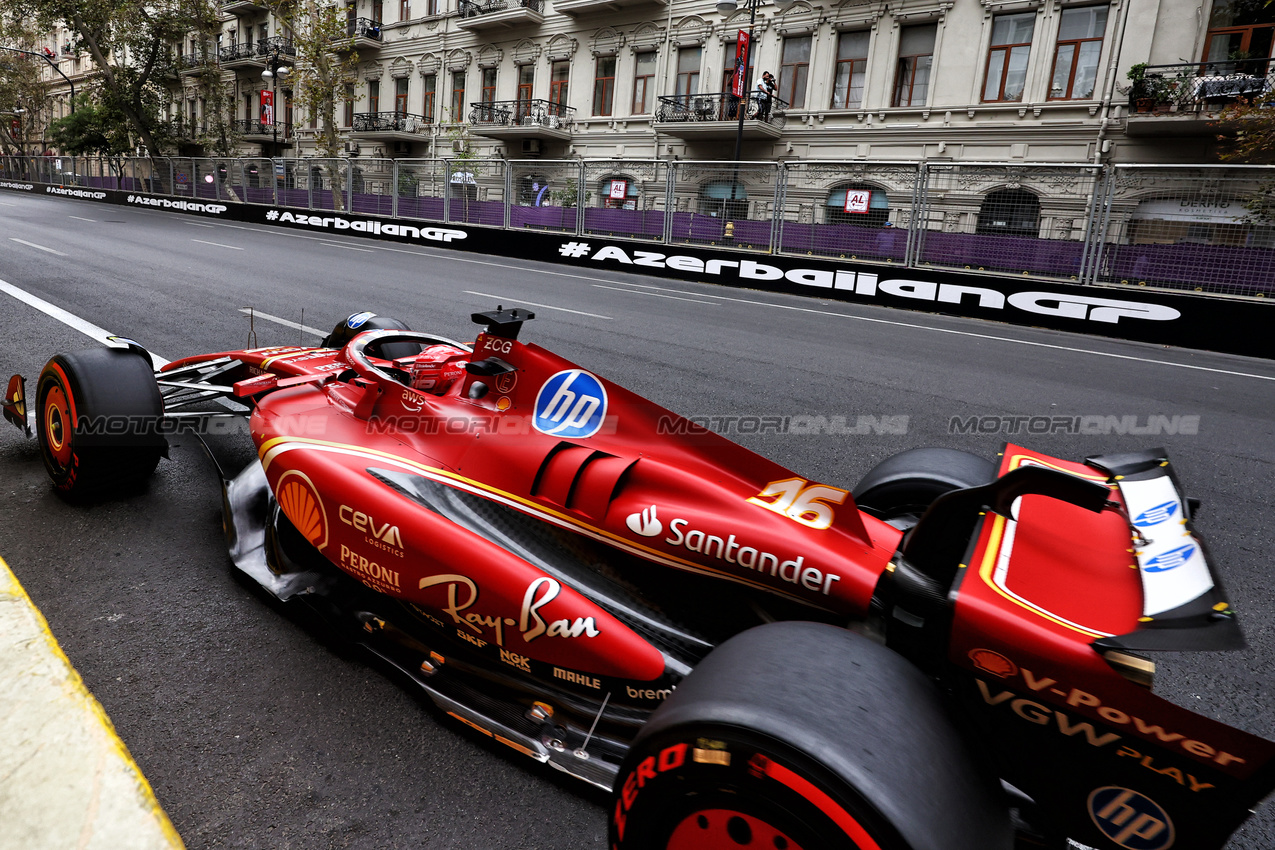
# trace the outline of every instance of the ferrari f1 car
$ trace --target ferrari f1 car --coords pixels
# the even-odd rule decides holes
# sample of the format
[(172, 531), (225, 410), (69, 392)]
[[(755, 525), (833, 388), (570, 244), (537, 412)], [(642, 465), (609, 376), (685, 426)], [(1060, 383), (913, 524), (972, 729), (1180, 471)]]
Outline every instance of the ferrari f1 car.
[(394, 319), (355, 313), (318, 346), (261, 348), (187, 357), (158, 369), (137, 342), (52, 358), (39, 377), (29, 418), (24, 381), (15, 375), (6, 394), (5, 416), (37, 437), (54, 487), (72, 498), (145, 480), (165, 453), (168, 433), (242, 414), (257, 455), (242, 471), (223, 473), (225, 531), (233, 564), (281, 602), (303, 603), (414, 682), (447, 714), (520, 753), (611, 791), (609, 837), (614, 850), (748, 847), (943, 850), (1021, 846), (1151, 850), (1219, 848), (1275, 784), (1275, 744), (1185, 710), (1153, 694), (1151, 652), (1239, 648), (1238, 622), (1191, 521), (1192, 510), (1162, 449), (1066, 461), (1008, 444), (996, 463), (951, 449), (913, 449), (886, 459), (851, 491), (801, 477), (519, 337), (530, 311), (500, 308), (471, 317), (483, 328), (472, 345), (410, 330)]

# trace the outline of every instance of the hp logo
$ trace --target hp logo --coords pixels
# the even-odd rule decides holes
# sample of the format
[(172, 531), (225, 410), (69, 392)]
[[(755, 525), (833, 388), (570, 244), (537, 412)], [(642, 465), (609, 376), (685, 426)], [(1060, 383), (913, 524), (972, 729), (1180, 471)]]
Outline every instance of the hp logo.
[(1088, 808), (1092, 821), (1104, 835), (1119, 846), (1128, 850), (1166, 850), (1174, 844), (1175, 831), (1171, 820), (1163, 808), (1149, 798), (1135, 791), (1117, 786), (1108, 786), (1096, 789), (1089, 795)]
[(606, 392), (598, 378), (580, 369), (560, 371), (550, 377), (540, 388), (535, 402), (533, 424), (537, 430), (550, 435), (574, 438), (588, 438), (600, 430), (606, 417), (607, 405)]

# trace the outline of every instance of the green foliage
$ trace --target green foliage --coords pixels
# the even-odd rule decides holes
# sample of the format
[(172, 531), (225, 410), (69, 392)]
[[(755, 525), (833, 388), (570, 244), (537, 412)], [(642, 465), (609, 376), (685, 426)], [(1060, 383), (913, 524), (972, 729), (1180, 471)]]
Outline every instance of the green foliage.
[[(1220, 160), (1240, 163), (1275, 163), (1275, 91), (1254, 99), (1242, 99), (1224, 109), (1214, 126), (1224, 131), (1218, 136)], [(1257, 219), (1275, 223), (1275, 179), (1261, 181), (1253, 196), (1244, 203), (1246, 207)]]
[(123, 114), (107, 105), (93, 101), (87, 94), (76, 97), (76, 112), (51, 122), (48, 136), (61, 152), (73, 155), (108, 156), (131, 152), (133, 146)]
[[(40, 107), (45, 103), (48, 86), (43, 80), (43, 73), (48, 64), (40, 57), (0, 50), (0, 153), (17, 154), (25, 141), (30, 143), (41, 136), (47, 115)], [(0, 46), (33, 52), (37, 34), (28, 22), (14, 19), (0, 11)]]

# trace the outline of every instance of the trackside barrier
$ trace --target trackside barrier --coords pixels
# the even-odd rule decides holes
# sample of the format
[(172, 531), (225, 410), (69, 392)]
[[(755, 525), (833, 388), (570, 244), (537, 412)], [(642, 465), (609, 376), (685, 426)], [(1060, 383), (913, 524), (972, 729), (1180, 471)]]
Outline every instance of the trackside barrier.
[(902, 162), (892, 161), (694, 162), (655, 160), (479, 160), (466, 157), (430, 159), (101, 158), (0, 156), (0, 179), (147, 193), (213, 201), (368, 214), (485, 227), (622, 238), (760, 254), (821, 257), (921, 268), (1018, 275), (1085, 284), (1105, 283), (1254, 297), (1275, 296), (1275, 166), (1191, 166)]

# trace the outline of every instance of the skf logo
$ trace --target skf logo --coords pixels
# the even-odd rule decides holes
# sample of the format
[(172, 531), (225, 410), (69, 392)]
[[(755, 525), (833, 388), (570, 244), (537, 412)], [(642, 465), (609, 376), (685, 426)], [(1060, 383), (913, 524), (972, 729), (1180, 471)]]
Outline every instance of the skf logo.
[(294, 470), (288, 470), (281, 476), (276, 488), (277, 500), (284, 514), (308, 541), (317, 549), (322, 550), (328, 543), (328, 529), (324, 508), (316, 488), (305, 474)]
[(1144, 528), (1160, 524), (1172, 518), (1179, 507), (1178, 502), (1170, 501), (1145, 510), (1132, 520), (1133, 525)]
[(1171, 820), (1163, 808), (1147, 797), (1135, 791), (1117, 786), (1107, 786), (1093, 790), (1088, 799), (1088, 808), (1092, 821), (1104, 835), (1120, 847), (1129, 850), (1166, 850), (1174, 844), (1175, 831)]
[(1179, 567), (1188, 562), (1195, 551), (1195, 545), (1186, 545), (1163, 553), (1145, 562), (1144, 570), (1149, 573), (1165, 572)]
[(646, 537), (653, 537), (659, 535), (663, 529), (663, 525), (656, 515), (657, 511), (656, 506), (652, 505), (638, 513), (631, 514), (626, 519), (626, 526), (636, 534)]
[(579, 369), (557, 372), (543, 384), (537, 395), (534, 408), (533, 425), (537, 430), (549, 435), (573, 438), (587, 438), (597, 433), (604, 423), (607, 409), (607, 396), (600, 380), (591, 374)]

